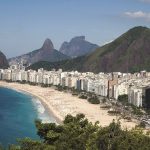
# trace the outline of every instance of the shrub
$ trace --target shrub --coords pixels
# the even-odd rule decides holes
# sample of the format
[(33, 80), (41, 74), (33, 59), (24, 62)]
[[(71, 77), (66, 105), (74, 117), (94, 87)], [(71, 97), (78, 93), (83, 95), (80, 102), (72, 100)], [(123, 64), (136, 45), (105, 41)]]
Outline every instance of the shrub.
[(87, 99), (87, 96), (86, 95), (82, 95), (78, 97), (82, 99)]
[(93, 104), (100, 104), (100, 102), (97, 96), (92, 97), (88, 98), (88, 102), (89, 102)]

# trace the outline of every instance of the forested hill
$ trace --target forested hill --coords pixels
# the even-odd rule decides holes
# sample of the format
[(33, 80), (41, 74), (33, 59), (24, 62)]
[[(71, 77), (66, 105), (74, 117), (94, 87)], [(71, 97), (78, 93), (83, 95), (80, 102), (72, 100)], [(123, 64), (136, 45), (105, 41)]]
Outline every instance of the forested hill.
[(44, 68), (46, 70), (56, 69), (60, 69), (60, 68), (64, 70), (65, 71), (80, 70), (82, 70), (82, 65), (84, 62), (86, 58), (85, 56), (80, 56), (82, 57), (78, 57), (74, 59), (60, 61), (58, 62), (52, 62), (42, 61), (35, 63), (30, 66), (26, 68), (26, 70), (30, 69), (34, 70), (38, 70), (40, 68)]

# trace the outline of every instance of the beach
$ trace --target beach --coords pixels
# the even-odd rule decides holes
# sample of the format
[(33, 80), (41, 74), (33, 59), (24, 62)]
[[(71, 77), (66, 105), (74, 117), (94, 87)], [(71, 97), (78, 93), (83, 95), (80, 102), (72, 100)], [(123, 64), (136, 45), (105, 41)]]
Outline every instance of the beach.
[[(118, 117), (110, 115), (106, 112), (109, 110), (105, 110), (99, 107), (101, 106), (99, 105), (90, 104), (87, 100), (78, 98), (77, 96), (73, 96), (71, 93), (67, 93), (58, 91), (51, 87), (45, 88), (38, 86), (34, 86), (26, 84), (14, 83), (8, 83), (4, 81), (0, 81), (0, 86), (10, 88), (12, 89), (26, 92), (32, 95), (37, 97), (43, 104), (48, 111), (53, 114), (57, 121), (60, 123), (62, 122), (67, 114), (70, 114), (74, 116), (79, 113), (83, 113), (87, 119), (93, 123), (94, 123), (97, 121), (99, 121), (101, 126), (103, 126), (103, 127), (108, 125), (114, 120), (118, 119)], [(122, 128), (126, 128), (129, 129), (133, 128), (137, 124), (136, 120), (129, 122), (126, 120), (122, 119), (120, 120)]]

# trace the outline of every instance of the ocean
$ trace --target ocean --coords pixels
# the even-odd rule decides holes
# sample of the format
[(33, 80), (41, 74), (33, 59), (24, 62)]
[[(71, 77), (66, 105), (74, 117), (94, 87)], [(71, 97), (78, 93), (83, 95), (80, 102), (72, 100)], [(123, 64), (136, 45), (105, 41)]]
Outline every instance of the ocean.
[(0, 143), (5, 147), (9, 145), (10, 144), (17, 144), (16, 139), (28, 137), (34, 139), (39, 139), (38, 135), (36, 133), (36, 128), (34, 123), (36, 119), (41, 119), (43, 123), (44, 122), (56, 122), (53, 116), (49, 114), (42, 104), (37, 98), (26, 93), (21, 92), (6, 88), (4, 88), (0, 87)]

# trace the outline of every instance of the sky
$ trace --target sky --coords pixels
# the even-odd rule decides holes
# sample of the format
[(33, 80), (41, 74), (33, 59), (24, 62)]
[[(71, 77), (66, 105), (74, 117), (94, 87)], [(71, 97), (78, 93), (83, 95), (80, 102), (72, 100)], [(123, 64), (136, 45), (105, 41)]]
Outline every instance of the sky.
[(59, 49), (61, 45), (64, 41), (70, 41), (73, 37), (82, 35), (86, 35), (86, 40), (91, 42), (100, 46), (113, 40), (131, 28), (137, 26), (145, 26), (150, 27), (150, 0), (0, 0), (0, 49), (8, 58), (16, 56), (32, 51), (41, 47), (43, 43), (46, 38), (50, 38), (54, 45), (55, 49)]

